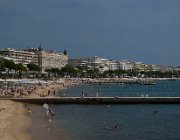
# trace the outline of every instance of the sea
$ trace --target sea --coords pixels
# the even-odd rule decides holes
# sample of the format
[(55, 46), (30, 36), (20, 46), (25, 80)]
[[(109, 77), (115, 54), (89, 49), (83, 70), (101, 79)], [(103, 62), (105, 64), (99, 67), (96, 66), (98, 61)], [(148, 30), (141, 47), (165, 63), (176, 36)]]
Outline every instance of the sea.
[[(136, 104), (96, 105), (80, 105), (74, 104), (64, 105), (60, 105), (50, 105), (54, 112), (55, 112), (55, 116), (51, 119), (44, 116), (45, 110), (42, 105), (29, 105), (33, 113), (29, 115), (32, 121), (32, 125), (28, 131), (31, 135), (33, 140), (102, 140), (180, 140), (180, 105), (178, 104), (169, 105), (165, 104)], [(63, 91), (59, 91), (57, 96), (82, 96), (82, 92), (87, 96), (97, 96), (101, 96), (117, 97), (115, 96), (124, 97), (139, 97), (143, 96), (154, 97), (158, 96), (163, 97), (180, 97), (180, 81), (156, 81), (156, 85), (118, 84), (84, 85), (76, 86)]]

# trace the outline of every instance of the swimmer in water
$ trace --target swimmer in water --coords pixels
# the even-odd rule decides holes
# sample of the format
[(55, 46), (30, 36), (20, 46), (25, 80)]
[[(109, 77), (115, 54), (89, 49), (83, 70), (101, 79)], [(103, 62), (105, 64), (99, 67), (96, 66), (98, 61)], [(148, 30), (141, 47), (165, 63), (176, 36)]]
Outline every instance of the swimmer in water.
[(116, 125), (115, 124), (114, 129), (118, 129), (118, 126)]
[(117, 130), (118, 129), (118, 125), (114, 125), (116, 126), (110, 127), (106, 126), (105, 129), (108, 130)]
[(157, 114), (159, 112), (156, 110), (155, 109), (154, 114)]

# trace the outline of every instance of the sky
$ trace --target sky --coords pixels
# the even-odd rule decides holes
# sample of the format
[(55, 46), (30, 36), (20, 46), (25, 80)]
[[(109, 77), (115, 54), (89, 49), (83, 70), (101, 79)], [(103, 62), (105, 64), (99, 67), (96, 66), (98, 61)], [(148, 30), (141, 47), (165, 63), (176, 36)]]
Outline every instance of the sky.
[(67, 50), (70, 58), (78, 58), (96, 56), (113, 60), (121, 60), (123, 59), (131, 61), (140, 61), (149, 64), (160, 64), (174, 66), (180, 66), (180, 0), (0, 0), (0, 49), (9, 48), (21, 49), (29, 47), (38, 48), (41, 42), (43, 50), (52, 50), (61, 52), (65, 49)]

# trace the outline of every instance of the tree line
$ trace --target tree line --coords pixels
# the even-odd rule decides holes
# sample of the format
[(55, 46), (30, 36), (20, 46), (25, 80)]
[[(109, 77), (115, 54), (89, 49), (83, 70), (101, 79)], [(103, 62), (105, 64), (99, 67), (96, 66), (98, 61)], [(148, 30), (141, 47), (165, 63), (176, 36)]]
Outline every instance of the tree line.
[(82, 78), (86, 77), (87, 78), (105, 78), (110, 77), (108, 78), (123, 77), (138, 77), (151, 78), (149, 77), (156, 78), (174, 78), (172, 77), (179, 78), (180, 76), (180, 71), (168, 71), (164, 72), (160, 71), (149, 71), (129, 70), (112, 70), (106, 71), (102, 73), (97, 69), (83, 69), (79, 67), (74, 67), (70, 65), (66, 65), (66, 66), (60, 69), (56, 68), (46, 69), (45, 72), (41, 72), (41, 68), (37, 65), (32, 63), (26, 65), (28, 66), (26, 67), (21, 64), (15, 64), (12, 60), (8, 60), (1, 58), (0, 61), (0, 77), (3, 78), (19, 78), (30, 77), (30, 76), (34, 78), (36, 77), (41, 78), (58, 78), (65, 77)]
[(23, 66), (23, 64), (19, 63), (20, 64), (15, 64), (14, 61), (5, 59), (4, 58), (0, 58), (0, 77), (3, 78), (21, 78), (30, 73), (31, 71), (34, 75), (36, 72), (40, 72), (40, 70), (41, 70), (39, 66), (33, 63), (27, 64), (27, 67)]

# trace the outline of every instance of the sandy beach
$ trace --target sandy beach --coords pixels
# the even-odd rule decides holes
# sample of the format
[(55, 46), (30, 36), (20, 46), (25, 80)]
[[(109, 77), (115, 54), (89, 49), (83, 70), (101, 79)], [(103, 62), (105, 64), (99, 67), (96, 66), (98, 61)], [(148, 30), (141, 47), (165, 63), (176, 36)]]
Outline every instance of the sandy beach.
[(4, 100), (0, 100), (0, 139), (3, 140), (30, 140), (30, 136), (26, 131), (30, 126), (31, 125), (30, 120), (26, 114), (27, 113), (25, 108), (23, 104), (15, 102)]
[(53, 83), (47, 86), (39, 87), (36, 89), (35, 89), (34, 93), (29, 96), (31, 97), (39, 97), (54, 96), (56, 94), (57, 94), (58, 91), (63, 90), (64, 90), (73, 86), (79, 85), (79, 83), (73, 84), (71, 80), (67, 81), (66, 80), (63, 84), (61, 83), (62, 84), (57, 83)]
[[(31, 127), (31, 122), (30, 117), (28, 117), (27, 107), (26, 109), (24, 105), (24, 104), (16, 102), (5, 100), (0, 100), (0, 140), (31, 140), (31, 138), (30, 134), (27, 133), (27, 129)], [(71, 81), (67, 81), (62, 84), (54, 83), (53, 83), (50, 85), (42, 87), (38, 87), (37, 90), (36, 88), (33, 94), (28, 97), (37, 97), (54, 96), (54, 92), (56, 95), (57, 91), (69, 88), (70, 87), (75, 85), (72, 85)]]

